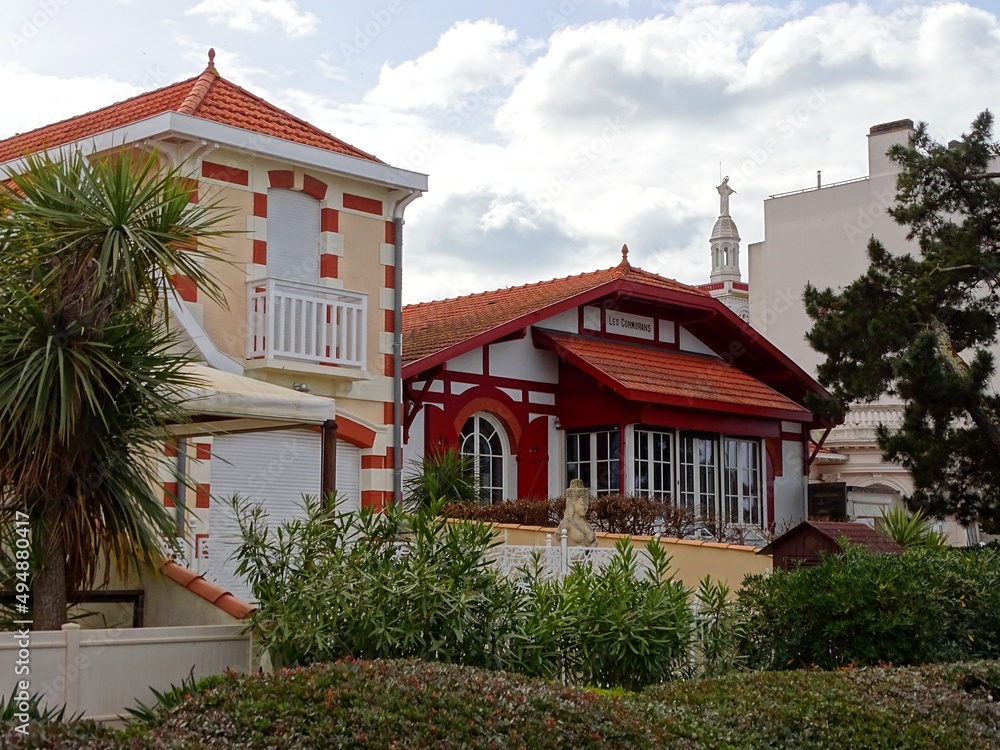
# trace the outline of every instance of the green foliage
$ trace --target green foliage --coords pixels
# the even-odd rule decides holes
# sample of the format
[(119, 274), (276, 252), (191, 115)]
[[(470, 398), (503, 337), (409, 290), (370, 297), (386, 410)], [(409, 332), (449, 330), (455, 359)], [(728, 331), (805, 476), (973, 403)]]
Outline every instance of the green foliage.
[(452, 449), (430, 450), (413, 468), (413, 472), (404, 480), (405, 502), (408, 508), (412, 510), (429, 507), (433, 502), (442, 501), (452, 503), (475, 503), (482, 500), (482, 492), (476, 477), (472, 458)]
[(646, 577), (636, 575), (638, 557), (631, 544), (623, 541), (611, 563), (599, 572), (579, 564), (562, 580), (544, 579), (538, 565), (526, 571), (523, 582), (502, 579), (487, 562), (497, 542), (489, 525), (449, 521), (438, 515), (438, 506), (412, 516), (391, 508), (384, 512), (338, 513), (306, 498), (306, 518), (270, 527), (264, 510), (235, 501), (244, 536), (238, 570), (247, 577), (259, 606), (251, 620), (260, 642), (280, 665), (300, 665), (343, 658), (418, 658), (512, 671), (590, 685), (634, 687), (669, 678), (686, 658), (692, 627), (685, 586), (666, 577), (669, 560), (658, 543), (651, 542), (647, 549), (652, 568)]
[[(670, 503), (643, 498), (615, 495), (602, 496), (590, 499), (586, 520), (595, 530), (637, 536), (651, 536), (655, 534), (678, 538), (690, 535), (698, 525), (694, 513)], [(523, 499), (507, 501), (491, 505), (481, 504), (448, 503), (442, 507), (442, 513), (449, 517), (492, 523), (503, 523), (552, 527), (557, 527), (565, 512), (565, 498), (553, 498), (546, 500)]]
[(431, 512), (409, 515), (392, 506), (384, 512), (341, 513), (306, 497), (306, 518), (271, 527), (262, 508), (236, 502), (244, 539), (239, 554), (239, 572), (246, 575), (259, 606), (251, 621), (264, 646), (281, 665), (297, 665), (349, 656), (360, 658), (414, 657), (502, 669), (509, 665), (516, 636), (522, 595), (516, 587), (499, 579), (486, 563), (485, 554), (495, 544), (489, 527), (468, 523), (450, 523)]
[(814, 327), (806, 336), (814, 349), (827, 357), (818, 367), (819, 380), (831, 389), (834, 399), (825, 406), (833, 414), (843, 413), (851, 401), (872, 401), (887, 393), (905, 401), (903, 427), (892, 434), (881, 428), (877, 438), (886, 460), (902, 464), (912, 475), (916, 489), (910, 503), (934, 516), (955, 515), (962, 521), (998, 522), (1000, 511), (1000, 399), (989, 386), (994, 367), (992, 350), (1000, 325), (1000, 179), (990, 172), (992, 160), (1000, 159), (1000, 145), (993, 139), (993, 116), (985, 111), (973, 121), (970, 131), (954, 144), (944, 145), (931, 140), (926, 123), (919, 126), (910, 147), (895, 146), (888, 155), (899, 168), (896, 203), (888, 212), (916, 243), (918, 254), (893, 255), (874, 237), (868, 247), (869, 266), (864, 275), (839, 291), (807, 287), (803, 300)]
[(66, 705), (55, 707), (43, 705), (41, 696), (36, 693), (29, 696), (27, 700), (27, 711), (22, 711), (23, 707), (17, 697), (16, 692), (12, 692), (6, 699), (0, 694), (0, 724), (17, 722), (21, 720), (21, 714), (26, 714), (30, 723), (34, 725), (45, 725), (57, 723), (74, 721), (77, 717), (66, 715)]
[(171, 273), (187, 274), (209, 297), (222, 298), (203, 261), (216, 255), (211, 243), (224, 216), (212, 202), (190, 203), (191, 186), (179, 170), (163, 170), (159, 156), (125, 152), (88, 158), (78, 151), (61, 162), (45, 156), (26, 156), (24, 170), (0, 184), (0, 379), (0, 471), (6, 490), (0, 500), (0, 526), (9, 524), (17, 511), (29, 514), (36, 572), (33, 597), (35, 628), (59, 628), (72, 592), (91, 587), (98, 569), (123, 571), (134, 560), (159, 561), (163, 536), (172, 534), (172, 520), (154, 491), (158, 466), (148, 458), (159, 454), (165, 423), (184, 419), (177, 405), (192, 378), (183, 368), (187, 359), (175, 353), (178, 341), (163, 328)]
[(875, 520), (875, 528), (880, 532), (904, 548), (919, 547), (937, 549), (941, 549), (948, 546), (946, 536), (934, 528), (932, 522), (924, 515), (923, 511), (919, 509), (913, 513), (902, 507), (897, 506), (883, 511), (880, 518)]
[(132, 718), (148, 722), (182, 704), (193, 693), (199, 689), (206, 689), (209, 684), (221, 678), (211, 677), (201, 683), (194, 678), (194, 672), (193, 667), (188, 676), (184, 678), (179, 686), (171, 684), (170, 688), (162, 692), (151, 687), (149, 688), (155, 699), (152, 705), (148, 705), (138, 700), (133, 708), (126, 708), (127, 714)]
[(694, 601), (696, 611), (694, 647), (695, 655), (688, 671), (688, 676), (717, 677), (744, 669), (747, 663), (747, 657), (740, 649), (747, 636), (747, 620), (745, 612), (739, 607), (728, 586), (705, 577), (695, 592)]
[(721, 750), (760, 750), (784, 748), (803, 750), (958, 750), (1000, 747), (997, 705), (990, 697), (1000, 689), (1000, 669), (995, 661), (916, 669), (854, 669), (832, 672), (810, 670), (742, 675), (653, 686), (640, 693), (566, 688), (556, 683), (470, 668), (413, 661), (341, 662), (254, 676), (232, 674), (204, 683), (171, 710), (116, 731), (87, 723), (35, 728), (27, 739), (0, 733), (18, 750), (190, 750), (207, 747), (239, 747), (248, 750), (319, 750), (329, 748), (401, 748), (536, 749), (561, 748)]
[(878, 555), (850, 547), (841, 554), (826, 557), (820, 565), (788, 571), (776, 570), (769, 576), (747, 576), (738, 602), (748, 618), (744, 648), (755, 666), (776, 669), (816, 666), (824, 668), (885, 663), (905, 665), (975, 658), (994, 658), (1000, 655), (1000, 553), (993, 550), (912, 549), (901, 555)]

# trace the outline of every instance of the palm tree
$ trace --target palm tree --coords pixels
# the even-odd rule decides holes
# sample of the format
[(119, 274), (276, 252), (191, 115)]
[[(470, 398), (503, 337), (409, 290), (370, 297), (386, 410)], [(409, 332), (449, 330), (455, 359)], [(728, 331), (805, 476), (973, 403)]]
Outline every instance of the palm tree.
[(226, 216), (215, 203), (191, 203), (192, 185), (177, 168), (165, 168), (159, 156), (124, 149), (93, 158), (77, 153), (59, 162), (45, 155), (26, 157), (23, 170), (0, 185), (0, 444), (0, 523), (9, 524), (18, 510), (29, 515), (34, 565), (31, 602), (35, 629), (57, 629), (66, 619), (67, 607), (76, 593), (92, 587), (100, 571), (125, 573), (133, 561), (154, 565), (163, 559), (163, 538), (175, 535), (171, 521), (154, 488), (167, 423), (180, 420), (180, 389), (192, 381), (182, 367), (188, 360), (165, 323), (170, 274), (180, 273), (196, 281), (200, 292), (221, 301), (220, 290), (204, 270), (203, 260), (218, 254), (211, 244)]

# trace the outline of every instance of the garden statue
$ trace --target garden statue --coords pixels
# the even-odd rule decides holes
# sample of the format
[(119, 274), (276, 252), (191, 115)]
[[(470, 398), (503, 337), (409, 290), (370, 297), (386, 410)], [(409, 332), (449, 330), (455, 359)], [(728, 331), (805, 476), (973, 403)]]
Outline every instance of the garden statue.
[(573, 479), (566, 493), (566, 506), (564, 516), (558, 527), (560, 533), (565, 529), (569, 545), (589, 547), (596, 546), (596, 535), (585, 519), (589, 506), (590, 492), (580, 479)]

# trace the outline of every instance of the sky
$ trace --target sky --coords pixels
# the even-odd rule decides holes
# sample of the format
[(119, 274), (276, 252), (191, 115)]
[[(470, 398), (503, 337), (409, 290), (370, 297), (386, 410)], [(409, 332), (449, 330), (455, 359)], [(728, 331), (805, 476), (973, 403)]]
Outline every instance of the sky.
[(220, 75), (395, 166), (429, 174), (430, 191), (406, 209), (404, 299), (408, 304), (614, 266), (626, 242), (632, 264), (689, 283), (706, 282), (710, 270), (708, 238), (720, 204), (715, 188), (725, 174), (735, 189), (730, 206), (745, 246), (764, 239), (763, 204), (768, 195), (811, 187), (820, 169), (826, 184), (867, 174), (866, 134), (872, 125), (905, 118), (927, 122), (933, 136), (944, 141), (959, 137), (979, 111), (1000, 106), (1000, 0), (968, 2), (713, 2), (709, 0), (463, 0), (7, 0), (0, 21), (0, 86), (7, 103), (0, 111), (0, 137), (12, 135), (195, 75), (203, 69), (212, 46)]

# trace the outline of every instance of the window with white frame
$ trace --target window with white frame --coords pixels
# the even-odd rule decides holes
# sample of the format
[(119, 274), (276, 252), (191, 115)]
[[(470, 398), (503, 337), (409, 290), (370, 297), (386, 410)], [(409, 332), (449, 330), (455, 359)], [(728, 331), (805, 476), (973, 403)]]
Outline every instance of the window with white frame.
[(673, 432), (636, 428), (633, 433), (633, 451), (634, 495), (666, 502), (672, 498), (674, 489), (673, 470)]
[(723, 476), (724, 500), (722, 517), (727, 523), (763, 525), (764, 520), (761, 474), (761, 449), (760, 440), (728, 437), (723, 440), (724, 461)]
[(715, 518), (717, 510), (718, 486), (718, 441), (717, 437), (686, 433), (682, 433), (679, 440), (679, 473), (678, 504), (682, 507), (691, 510), (701, 519)]
[(484, 500), (494, 503), (500, 502), (506, 498), (505, 478), (507, 449), (503, 429), (493, 416), (481, 411), (469, 418), (463, 427), (459, 437), (459, 452), (471, 459)]
[(621, 490), (620, 475), (620, 433), (617, 429), (589, 432), (580, 432), (568, 433), (566, 437), (567, 443), (567, 480), (581, 479), (594, 495), (618, 494)]

